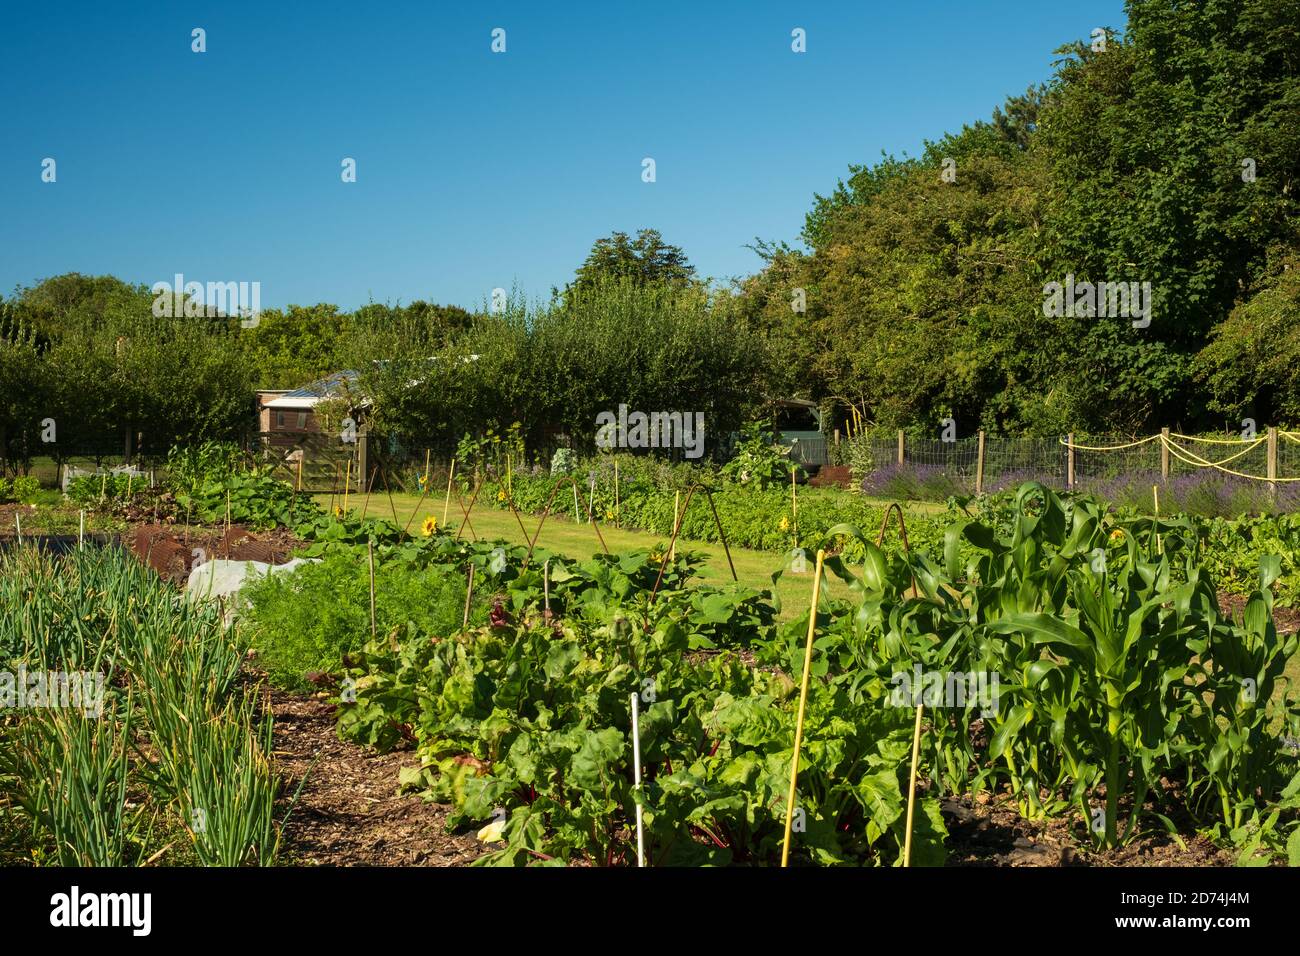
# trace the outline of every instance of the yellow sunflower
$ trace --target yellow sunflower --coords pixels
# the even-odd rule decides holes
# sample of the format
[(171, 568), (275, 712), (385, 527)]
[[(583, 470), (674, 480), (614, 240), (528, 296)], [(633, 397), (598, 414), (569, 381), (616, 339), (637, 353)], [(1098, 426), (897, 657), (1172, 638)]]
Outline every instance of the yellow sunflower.
[(436, 532), (437, 528), (437, 521), (434, 516), (430, 516), (425, 519), (422, 525), (422, 532), (425, 537), (430, 536)]
[(789, 526), (789, 522), (788, 517), (783, 515), (779, 524), (779, 528), (782, 532), (788, 530)]
[(498, 502), (506, 500), (506, 494), (503, 488), (497, 492), (497, 498)]
[(341, 506), (335, 506), (334, 511), (334, 516), (340, 519), (344, 517), (344, 512)]

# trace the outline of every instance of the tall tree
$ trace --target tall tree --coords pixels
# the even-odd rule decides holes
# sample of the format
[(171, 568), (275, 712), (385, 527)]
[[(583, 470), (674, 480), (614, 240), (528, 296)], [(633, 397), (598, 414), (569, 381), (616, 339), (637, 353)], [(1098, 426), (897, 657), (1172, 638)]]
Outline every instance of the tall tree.
[(596, 241), (583, 264), (578, 269), (572, 288), (582, 289), (607, 279), (627, 279), (637, 285), (664, 283), (677, 286), (689, 284), (695, 277), (695, 270), (680, 247), (664, 242), (659, 232), (653, 229), (642, 229), (631, 239), (627, 233), (616, 231), (610, 236)]

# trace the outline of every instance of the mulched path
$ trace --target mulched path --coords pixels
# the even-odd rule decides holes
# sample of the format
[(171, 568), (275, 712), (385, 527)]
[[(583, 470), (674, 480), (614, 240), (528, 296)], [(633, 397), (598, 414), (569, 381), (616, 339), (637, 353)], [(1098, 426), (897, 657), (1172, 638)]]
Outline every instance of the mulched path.
[(274, 718), (274, 762), (285, 779), (281, 813), (287, 808), (305, 775), (306, 779), (285, 827), (282, 862), (291, 865), (370, 866), (465, 866), (486, 850), (473, 833), (447, 834), (445, 825), (450, 808), (397, 793), (398, 773), (403, 766), (418, 766), (419, 761), (411, 751), (378, 755), (337, 737), (332, 705), (327, 700), (297, 696), (272, 690), (269, 699)]

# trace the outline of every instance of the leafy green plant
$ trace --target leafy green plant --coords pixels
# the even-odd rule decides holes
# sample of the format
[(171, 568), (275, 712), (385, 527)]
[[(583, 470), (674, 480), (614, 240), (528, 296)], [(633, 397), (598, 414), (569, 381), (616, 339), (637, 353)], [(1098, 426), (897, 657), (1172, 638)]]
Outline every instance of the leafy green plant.
[(792, 470), (798, 475), (803, 473), (802, 467), (790, 458), (790, 449), (776, 443), (770, 422), (750, 423), (744, 427), (733, 456), (721, 469), (721, 475), (729, 481), (763, 490), (772, 486), (790, 482)]
[(228, 516), (231, 523), (246, 525), (256, 530), (265, 530), (277, 527), (292, 527), (317, 515), (320, 508), (308, 497), (295, 493), (291, 485), (276, 479), (262, 470), (255, 469), (247, 472), (236, 473), (221, 479), (206, 479), (191, 491), (177, 493), (175, 499), (180, 508), (197, 523), (214, 524), (224, 521)]

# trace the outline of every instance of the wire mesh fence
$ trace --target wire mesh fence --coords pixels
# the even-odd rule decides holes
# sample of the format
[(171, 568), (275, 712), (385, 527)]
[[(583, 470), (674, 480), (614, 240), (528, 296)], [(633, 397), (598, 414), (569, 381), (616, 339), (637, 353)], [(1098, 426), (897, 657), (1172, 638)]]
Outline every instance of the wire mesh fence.
[(875, 497), (941, 499), (951, 494), (996, 493), (1033, 480), (1054, 488), (1089, 492), (1113, 501), (1154, 508), (1162, 498), (1170, 507), (1222, 513), (1300, 509), (1300, 432), (1270, 429), (1253, 436), (1185, 435), (1167, 430), (1141, 438), (1102, 434), (1088, 439), (986, 436), (951, 440), (919, 439), (900, 435), (895, 442), (878, 437), (851, 439), (851, 450), (839, 456), (853, 466), (862, 491)]

